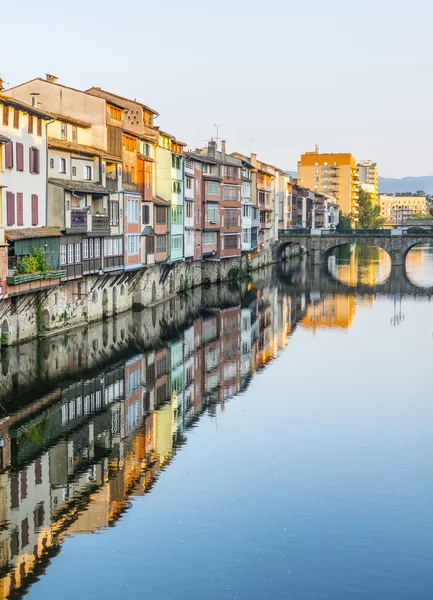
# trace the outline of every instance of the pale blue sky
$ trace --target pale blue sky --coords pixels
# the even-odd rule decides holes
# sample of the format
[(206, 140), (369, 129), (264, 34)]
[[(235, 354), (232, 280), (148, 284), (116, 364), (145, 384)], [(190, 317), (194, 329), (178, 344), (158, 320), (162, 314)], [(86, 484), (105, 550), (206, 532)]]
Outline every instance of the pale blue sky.
[(209, 4), (200, 0), (152, 2), (133, 0), (77, 0), (67, 4), (52, 0), (25, 1), (3, 14), (0, 26), (3, 50), (0, 73), (11, 86), (48, 72), (58, 75), (60, 83), (83, 89), (95, 85), (144, 102), (161, 113), (156, 123), (193, 147), (200, 146), (216, 132), (213, 124), (222, 122), (221, 137), (227, 139), (227, 151), (256, 152), (262, 160), (293, 170), (301, 153), (319, 144), (323, 152), (351, 151), (358, 160), (370, 158), (378, 162), (381, 176), (432, 175), (433, 150), (431, 25), (433, 18), (433, 4), (427, 0), (366, 0), (359, 2), (344, 0), (278, 1), (222, 1)]

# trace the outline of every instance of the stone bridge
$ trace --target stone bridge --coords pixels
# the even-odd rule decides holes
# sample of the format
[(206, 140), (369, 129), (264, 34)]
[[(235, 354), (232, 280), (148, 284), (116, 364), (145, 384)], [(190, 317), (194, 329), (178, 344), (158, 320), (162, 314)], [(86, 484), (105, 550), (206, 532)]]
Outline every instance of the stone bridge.
[(293, 229), (279, 231), (279, 239), (273, 250), (275, 259), (280, 260), (286, 247), (292, 244), (297, 244), (304, 248), (310, 255), (312, 264), (319, 264), (326, 263), (333, 250), (339, 246), (350, 244), (354, 244), (370, 246), (378, 246), (388, 253), (391, 259), (392, 266), (398, 266), (405, 265), (406, 257), (411, 248), (419, 244), (425, 244), (433, 241), (433, 230), (408, 234), (404, 229), (380, 230), (360, 230), (352, 231)]

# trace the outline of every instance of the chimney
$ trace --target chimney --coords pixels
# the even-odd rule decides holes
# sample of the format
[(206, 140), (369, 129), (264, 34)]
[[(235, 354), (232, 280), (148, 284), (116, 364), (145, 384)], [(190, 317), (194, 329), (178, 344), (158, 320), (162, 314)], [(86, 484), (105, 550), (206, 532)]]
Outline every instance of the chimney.
[(319, 153), (319, 144), (316, 144), (315, 147), (315, 153), (319, 154), (317, 153)]
[(54, 75), (46, 73), (46, 80), (51, 83), (57, 83), (58, 81), (58, 77)]
[(212, 158), (216, 158), (217, 144), (215, 140), (211, 139), (208, 144), (208, 156)]
[(226, 158), (226, 140), (222, 140), (221, 143), (221, 148), (222, 160), (224, 161)]
[(257, 154), (255, 153), (251, 153), (251, 163), (254, 168), (257, 168)]

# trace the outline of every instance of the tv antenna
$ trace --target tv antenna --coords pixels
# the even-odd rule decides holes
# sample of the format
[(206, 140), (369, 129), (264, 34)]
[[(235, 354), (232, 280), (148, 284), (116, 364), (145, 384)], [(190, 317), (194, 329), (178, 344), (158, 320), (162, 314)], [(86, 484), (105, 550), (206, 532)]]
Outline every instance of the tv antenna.
[(219, 130), (222, 126), (223, 128), (223, 124), (214, 124), (214, 126), (216, 129), (216, 135), (217, 149), (219, 146)]

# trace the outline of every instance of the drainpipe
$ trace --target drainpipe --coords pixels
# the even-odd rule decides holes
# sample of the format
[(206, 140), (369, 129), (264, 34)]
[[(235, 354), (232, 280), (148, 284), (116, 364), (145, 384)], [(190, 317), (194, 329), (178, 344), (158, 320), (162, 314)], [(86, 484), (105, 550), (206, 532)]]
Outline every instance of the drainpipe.
[(45, 122), (45, 129), (46, 137), (45, 135), (46, 145), (46, 181), (45, 179), (46, 184), (45, 209), (46, 209), (45, 220), (45, 226), (49, 225), (48, 224), (47, 222), (48, 218), (48, 184), (49, 164), (48, 141), (48, 127), (49, 125), (54, 123), (56, 121), (53, 119)]

